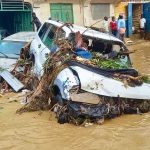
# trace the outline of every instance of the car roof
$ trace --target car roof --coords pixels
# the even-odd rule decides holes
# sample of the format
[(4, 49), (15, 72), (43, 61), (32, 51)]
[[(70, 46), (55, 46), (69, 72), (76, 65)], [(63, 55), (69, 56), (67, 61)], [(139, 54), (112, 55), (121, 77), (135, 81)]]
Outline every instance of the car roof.
[(19, 32), (14, 34), (13, 34), (3, 39), (3, 40), (12, 41), (18, 41), (27, 42), (31, 42), (34, 38), (36, 34), (36, 32)]
[[(71, 30), (74, 32), (78, 32), (78, 31), (82, 34), (83, 32), (83, 35), (88, 36), (93, 38), (97, 38), (110, 41), (118, 42), (123, 43), (120, 39), (119, 39), (110, 34), (108, 34), (101, 32), (88, 28), (81, 26), (73, 24), (73, 27), (70, 26), (70, 31)], [(64, 23), (58, 21), (50, 20), (45, 21), (53, 24), (59, 27), (63, 25)], [(63, 26), (63, 29), (68, 28), (69, 30), (69, 27), (65, 26), (64, 28)]]

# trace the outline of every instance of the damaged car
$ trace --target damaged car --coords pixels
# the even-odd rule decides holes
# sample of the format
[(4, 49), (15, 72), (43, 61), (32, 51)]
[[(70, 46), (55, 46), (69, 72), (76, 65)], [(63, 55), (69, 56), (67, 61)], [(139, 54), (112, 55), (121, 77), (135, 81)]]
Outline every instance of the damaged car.
[[(34, 56), (34, 74), (40, 78), (45, 70), (49, 65), (54, 66), (52, 71), (55, 71), (55, 67), (60, 68), (60, 71), (55, 74), (50, 87), (52, 95), (51, 97), (57, 105), (55, 105), (54, 110), (57, 114), (60, 123), (68, 122), (72, 121), (76, 124), (81, 124), (85, 120), (90, 120), (99, 123), (105, 118), (112, 118), (123, 113), (131, 113), (146, 112), (150, 110), (150, 87), (149, 80), (145, 77), (140, 76), (138, 72), (133, 67), (129, 55), (130, 53), (124, 43), (117, 38), (113, 36), (90, 29), (72, 24), (64, 24), (58, 21), (48, 20), (40, 29), (31, 44), (30, 51)], [(66, 65), (64, 68), (59, 67), (61, 63)], [(50, 58), (48, 62), (48, 57)]]
[(25, 69), (24, 64), (25, 60), (22, 59), (28, 59), (26, 58), (31, 56), (27, 55), (30, 43), (34, 38), (36, 32), (18, 32), (7, 37), (0, 41), (0, 91), (8, 91), (9, 87), (13, 88), (16, 92), (17, 92), (25, 86), (19, 81), (19, 74), (23, 72), (23, 74)]
[(19, 58), (21, 49), (24, 47), (34, 39), (36, 32), (19, 32), (17, 33), (16, 33), (7, 37), (0, 41), (0, 66), (1, 68), (9, 70), (9, 71), (13, 69), (16, 63)]

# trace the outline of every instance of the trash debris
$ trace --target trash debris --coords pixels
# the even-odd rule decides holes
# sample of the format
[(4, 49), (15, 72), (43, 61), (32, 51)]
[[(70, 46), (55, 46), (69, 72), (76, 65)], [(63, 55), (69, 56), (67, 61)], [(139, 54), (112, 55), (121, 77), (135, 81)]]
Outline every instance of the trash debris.
[(23, 98), (25, 99), (20, 100), (20, 103), (23, 105), (27, 104), (28, 100), (27, 102), (27, 98)]
[(104, 123), (105, 119), (111, 119), (119, 116), (123, 114), (141, 114), (150, 111), (150, 101), (148, 100), (137, 100), (125, 99), (117, 98), (119, 99), (106, 97), (101, 97), (100, 103), (96, 105), (94, 104), (89, 104), (85, 103), (75, 102), (70, 101), (64, 106), (63, 107), (58, 104), (54, 106), (56, 106), (54, 109), (54, 110), (59, 123), (72, 123), (76, 125), (80, 125), (89, 126), (90, 123), (94, 123), (100, 125), (101, 125)]
[(31, 92), (31, 91), (27, 89), (23, 89), (22, 91), (22, 95), (25, 95)]

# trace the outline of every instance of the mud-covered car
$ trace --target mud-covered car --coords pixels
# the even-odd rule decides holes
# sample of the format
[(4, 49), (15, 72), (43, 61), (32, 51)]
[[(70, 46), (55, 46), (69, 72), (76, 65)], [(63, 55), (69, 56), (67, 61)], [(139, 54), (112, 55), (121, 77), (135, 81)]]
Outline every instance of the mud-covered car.
[[(130, 111), (128, 110), (130, 105), (128, 100), (136, 100), (136, 102), (142, 102), (139, 100), (146, 100), (146, 102), (150, 100), (150, 84), (143, 82), (139, 76), (138, 72), (134, 69), (132, 67), (129, 55), (129, 52), (125, 45), (117, 38), (111, 35), (103, 33), (87, 28), (75, 25), (63, 24), (63, 23), (51, 20), (47, 20), (39, 30), (37, 34), (35, 39), (31, 43), (30, 51), (34, 56), (35, 60), (34, 65), (34, 75), (38, 76), (39, 78), (43, 75), (45, 62), (47, 61), (47, 56), (50, 56), (54, 54), (56, 61), (49, 61), (47, 65), (54, 63), (59, 68), (60, 59), (66, 59), (71, 54), (67, 53), (66, 55), (63, 53), (64, 49), (71, 49), (67, 44), (68, 41), (72, 47), (75, 47), (71, 50), (76, 56), (72, 59), (64, 63), (68, 66), (56, 73), (50, 86), (50, 88), (53, 96), (52, 96), (56, 103), (63, 107), (65, 104), (67, 108), (65, 109), (64, 113), (75, 118), (82, 116), (89, 118), (100, 118), (105, 116), (109, 117), (110, 114), (120, 115), (121, 109), (125, 110), (122, 112), (136, 112), (138, 111), (136, 103), (134, 106), (134, 110)], [(143, 112), (150, 110), (149, 105), (145, 105)], [(80, 46), (83, 41), (86, 43), (86, 46)], [(60, 52), (58, 56), (57, 54), (61, 48), (62, 52)], [(59, 42), (57, 44), (56, 40), (57, 38)], [(63, 46), (59, 44), (64, 42)], [(114, 113), (109, 113), (112, 111)], [(53, 57), (50, 58), (53, 60)], [(63, 114), (63, 118), (65, 117)]]

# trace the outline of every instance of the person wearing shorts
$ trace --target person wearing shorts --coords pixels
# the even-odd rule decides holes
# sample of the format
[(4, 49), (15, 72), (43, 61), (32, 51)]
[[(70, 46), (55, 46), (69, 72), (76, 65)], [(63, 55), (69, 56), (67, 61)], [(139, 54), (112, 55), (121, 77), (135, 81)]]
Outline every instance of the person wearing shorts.
[(125, 21), (123, 17), (123, 15), (119, 15), (118, 24), (117, 22), (117, 27), (119, 35), (119, 39), (123, 41), (125, 44), (125, 40), (124, 37), (125, 39), (126, 26)]

